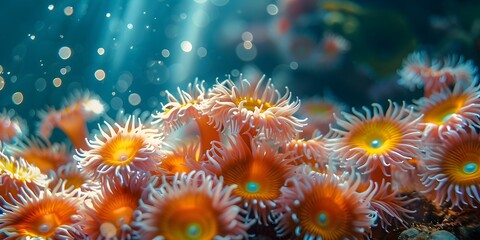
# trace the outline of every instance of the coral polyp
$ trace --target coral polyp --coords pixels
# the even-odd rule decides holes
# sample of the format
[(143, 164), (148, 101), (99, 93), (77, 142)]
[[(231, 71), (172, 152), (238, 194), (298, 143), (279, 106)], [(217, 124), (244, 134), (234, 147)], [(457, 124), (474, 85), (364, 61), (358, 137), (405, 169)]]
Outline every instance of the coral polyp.
[(235, 84), (232, 80), (228, 79), (215, 85), (209, 93), (210, 98), (206, 103), (206, 108), (211, 119), (218, 128), (223, 127), (242, 133), (248, 132), (253, 137), (261, 133), (269, 137), (282, 140), (291, 138), (298, 134), (305, 125), (305, 119), (299, 119), (294, 115), (298, 110), (301, 102), (297, 99), (291, 102), (292, 96), (291, 92), (286, 88), (285, 94), (281, 95), (269, 78), (264, 84), (265, 77), (262, 78), (252, 83), (245, 79), (241, 79), (239, 83)]
[(282, 196), (276, 201), (279, 205), (278, 211), (284, 214), (280, 220), (277, 228), (279, 236), (286, 236), (290, 235), (295, 239), (360, 239), (367, 238), (376, 218), (376, 213), (368, 207), (373, 192), (371, 187), (361, 193), (355, 190), (360, 183), (359, 181), (351, 182), (344, 182), (331, 173), (327, 174), (321, 174), (314, 172), (300, 174), (288, 179), (286, 185), (282, 189)]
[(404, 102), (402, 106), (390, 101), (388, 109), (384, 112), (380, 104), (372, 104), (373, 108), (373, 113), (370, 109), (363, 107), (365, 114), (352, 109), (353, 114), (342, 112), (343, 118), (337, 118), (338, 127), (332, 130), (340, 135), (329, 140), (328, 146), (338, 158), (346, 160), (348, 165), (357, 167), (361, 172), (368, 173), (379, 167), (385, 172), (387, 167), (393, 164), (403, 169), (410, 169), (412, 168), (406, 161), (416, 155), (422, 134), (417, 124), (422, 117), (413, 111), (413, 107), (407, 107)]
[(425, 192), (430, 193), (434, 195), (434, 201), (438, 204), (444, 204), (448, 205), (452, 208), (457, 207), (469, 206), (476, 207), (480, 206), (480, 195), (479, 191), (480, 185), (480, 135), (473, 129), (460, 129), (456, 131), (450, 131), (444, 135), (443, 141), (432, 148), (430, 157), (423, 159), (422, 163), (426, 169), (421, 175), (421, 180), (426, 187)]
[(240, 214), (241, 210), (236, 204), (239, 202), (239, 198), (231, 194), (234, 187), (224, 186), (223, 182), (215, 177), (207, 176), (203, 171), (198, 172), (191, 172), (187, 174), (178, 174), (171, 183), (165, 182), (158, 188), (154, 188), (150, 185), (147, 191), (147, 196), (140, 201), (140, 210), (144, 213), (141, 222), (137, 222), (140, 227), (140, 235), (146, 239), (180, 239), (184, 240), (191, 239), (246, 239), (247, 235), (246, 230), (247, 226)]
[(122, 178), (123, 174), (127, 174), (133, 171), (148, 171), (154, 169), (157, 164), (154, 160), (157, 156), (156, 148), (161, 142), (162, 136), (157, 129), (149, 128), (144, 128), (140, 122), (135, 118), (129, 118), (123, 126), (116, 124), (114, 129), (110, 124), (105, 122), (108, 133), (100, 128), (102, 139), (95, 135), (95, 140), (88, 142), (89, 150), (79, 150), (74, 158), (79, 161), (83, 169), (94, 176), (94, 179), (105, 179), (115, 177)]
[(2, 199), (2, 205), (0, 208), (3, 212), (0, 216), (0, 232), (6, 234), (6, 239), (69, 239), (82, 238), (83, 235), (79, 226), (80, 217), (77, 212), (81, 201), (77, 190), (71, 191), (66, 191), (63, 184), (59, 182), (53, 189), (45, 188), (38, 192), (27, 187), (22, 188), (20, 200), (9, 203)]

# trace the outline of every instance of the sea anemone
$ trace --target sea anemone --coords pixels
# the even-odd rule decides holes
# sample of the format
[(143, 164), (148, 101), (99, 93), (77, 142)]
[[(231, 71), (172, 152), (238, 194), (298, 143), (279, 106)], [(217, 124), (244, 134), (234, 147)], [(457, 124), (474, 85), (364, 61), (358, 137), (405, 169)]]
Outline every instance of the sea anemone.
[(288, 178), (293, 174), (293, 165), (290, 153), (279, 153), (278, 148), (272, 148), (264, 142), (252, 142), (250, 149), (242, 139), (231, 136), (226, 144), (221, 142), (214, 142), (211, 150), (207, 152), (208, 161), (204, 166), (207, 172), (212, 173), (217, 176), (222, 176), (226, 185), (231, 186), (235, 185), (238, 187), (232, 191), (236, 196), (240, 196), (242, 200), (240, 204), (247, 212), (246, 217), (248, 221), (251, 217), (261, 224), (267, 225), (273, 222), (272, 210), (276, 207), (275, 201), (280, 195), (280, 189)]
[(426, 52), (415, 52), (410, 54), (404, 62), (403, 68), (398, 72), (401, 78), (399, 84), (404, 85), (412, 89), (423, 86), (425, 93), (427, 97), (442, 90), (443, 88), (455, 85), (468, 85), (474, 81), (477, 70), (472, 61), (464, 61), (463, 57), (453, 56), (449, 56), (442, 60), (432, 59), (428, 56)]
[(52, 143), (48, 140), (34, 137), (23, 139), (14, 145), (8, 145), (6, 151), (11, 155), (18, 158), (22, 158), (26, 161), (32, 165), (36, 166), (40, 169), (42, 173), (47, 174), (52, 170), (56, 171), (59, 167), (72, 161), (71, 153), (68, 148), (65, 144), (57, 143)]
[(171, 179), (178, 173), (186, 173), (190, 172), (194, 170), (202, 170), (201, 163), (205, 161), (205, 155), (200, 153), (200, 143), (197, 141), (192, 141), (188, 142), (184, 142), (183, 144), (172, 144), (164, 143), (165, 148), (161, 150), (162, 157), (158, 159), (159, 163), (159, 167), (156, 169), (157, 175), (165, 176), (167, 180)]
[(422, 117), (414, 112), (413, 107), (407, 108), (404, 103), (400, 106), (393, 102), (389, 101), (389, 107), (384, 113), (381, 106), (376, 103), (372, 103), (373, 113), (364, 106), (365, 115), (352, 108), (353, 114), (342, 112), (344, 120), (337, 118), (337, 123), (340, 127), (331, 129), (340, 136), (334, 138), (328, 139), (328, 147), (337, 158), (344, 159), (351, 166), (355, 167), (363, 173), (368, 173), (379, 167), (386, 173), (385, 168), (393, 164), (404, 170), (413, 168), (406, 161), (417, 155), (418, 147), (422, 134), (417, 125)]
[[(211, 119), (219, 129), (223, 127), (232, 130), (234, 134), (239, 133), (245, 142), (249, 142), (250, 138), (262, 133), (268, 138), (273, 138), (277, 140), (284, 141), (289, 140), (299, 133), (305, 125), (305, 119), (299, 119), (293, 115), (300, 108), (300, 100), (291, 101), (291, 92), (286, 87), (286, 93), (282, 96), (272, 83), (270, 78), (264, 85), (264, 76), (257, 81), (252, 84), (247, 79), (242, 79), (238, 85), (229, 79), (215, 85), (209, 93), (210, 98), (206, 103), (206, 109)], [(243, 133), (249, 133), (250, 137), (245, 136)]]
[(412, 214), (414, 214), (416, 211), (408, 209), (405, 206), (417, 200), (416, 198), (408, 199), (407, 200), (407, 196), (402, 196), (397, 192), (392, 189), (391, 183), (384, 180), (383, 179), (380, 183), (376, 182), (373, 183), (375, 187), (373, 191), (374, 193), (370, 201), (371, 209), (376, 210), (380, 224), (383, 229), (386, 229), (393, 224), (397, 225), (397, 223), (402, 224), (406, 228), (408, 224), (408, 220), (413, 219)]
[(38, 192), (27, 187), (21, 187), (21, 193), (20, 200), (13, 199), (12, 203), (7, 202), (2, 198), (2, 204), (0, 208), (3, 212), (0, 216), (0, 232), (6, 234), (6, 239), (78, 239), (82, 236), (78, 224), (80, 217), (77, 213), (81, 200), (76, 190), (70, 191), (66, 191), (63, 184), (61, 183), (51, 189), (45, 188)]
[(206, 91), (203, 85), (204, 81), (199, 83), (197, 80), (192, 84), (190, 83), (186, 91), (184, 91), (179, 88), (177, 89), (180, 100), (174, 97), (170, 92), (166, 91), (169, 102), (162, 107), (163, 111), (152, 115), (153, 120), (153, 124), (162, 123), (163, 131), (168, 134), (169, 134), (190, 122), (192, 119), (196, 123), (201, 144), (201, 152), (204, 153), (211, 147), (211, 141), (220, 140), (220, 136), (218, 131), (210, 122), (209, 116), (204, 113), (204, 103), (206, 100)]
[(93, 181), (93, 177), (78, 166), (78, 161), (74, 161), (60, 167), (55, 171), (51, 171), (49, 174), (50, 181), (49, 182), (49, 186), (51, 187), (55, 186), (61, 181), (65, 182), (65, 189), (71, 188), (76, 189), (78, 188), (82, 190), (82, 193), (90, 192), (94, 190), (94, 189), (98, 189), (100, 185), (97, 181)]
[(224, 186), (222, 181), (211, 175), (207, 176), (203, 171), (196, 172), (194, 171), (187, 174), (178, 174), (171, 183), (165, 181), (159, 188), (153, 188), (151, 184), (147, 190), (147, 196), (140, 201), (140, 209), (143, 213), (142, 221), (137, 223), (140, 227), (140, 235), (146, 239), (176, 239), (180, 240), (195, 239), (247, 239), (247, 235), (246, 230), (248, 226), (240, 215), (241, 209), (236, 205), (241, 199), (232, 195), (233, 186)]
[(452, 90), (444, 88), (442, 92), (437, 93), (427, 98), (426, 97), (422, 98), (415, 102), (420, 113), (424, 115), (420, 124), (424, 130), (424, 138), (429, 138), (429, 140), (434, 140), (442, 137), (444, 133), (453, 130), (455, 131), (469, 125), (479, 126), (480, 120), (478, 117), (480, 113), (480, 86), (473, 84), (466, 88), (459, 87), (457, 84)]
[(369, 208), (369, 200), (373, 194), (372, 187), (362, 192), (356, 192), (356, 190), (361, 180), (351, 182), (347, 181), (342, 181), (337, 177), (331, 173), (327, 174), (322, 174), (314, 172), (310, 172), (296, 175), (288, 179), (281, 191), (281, 197), (276, 201), (279, 207), (275, 210), (283, 214), (277, 226), (278, 236), (289, 236), (293, 239), (360, 239), (367, 238), (370, 231), (370, 227), (373, 226), (376, 216), (375, 211)]
[(8, 200), (12, 198), (17, 198), (17, 196), (20, 192), (20, 188), (26, 186), (32, 189), (36, 189), (43, 188), (47, 183), (47, 175), (41, 173), (38, 167), (31, 165), (21, 158), (17, 159), (13, 157), (4, 155), (6, 154), (0, 152), (0, 194), (3, 198)]
[(325, 146), (326, 140), (322, 134), (315, 132), (311, 139), (298, 139), (296, 138), (286, 143), (282, 148), (282, 152), (290, 153), (293, 160), (292, 163), (297, 166), (302, 164), (306, 164), (310, 166), (312, 170), (317, 171), (324, 171), (329, 162), (329, 150)]
[(85, 234), (91, 239), (132, 239), (135, 228), (130, 224), (141, 217), (141, 213), (138, 209), (140, 199), (142, 195), (144, 188), (146, 188), (150, 181), (155, 182), (148, 174), (140, 173), (135, 173), (123, 176), (124, 181), (122, 183), (117, 179), (110, 179), (105, 181), (100, 192), (95, 195), (91, 195), (91, 203), (85, 203), (85, 209), (81, 212), (84, 217), (81, 224)]
[(109, 133), (100, 127), (100, 130), (103, 140), (95, 135), (95, 140), (88, 141), (89, 150), (79, 149), (74, 157), (85, 171), (92, 174), (95, 180), (101, 179), (102, 181), (108, 178), (117, 177), (121, 178), (125, 174), (136, 171), (145, 172), (156, 168), (157, 163), (154, 161), (158, 154), (156, 150), (160, 145), (162, 135), (158, 133), (158, 129), (144, 128), (140, 121), (135, 118), (129, 118), (124, 126), (115, 123), (116, 129), (106, 122), (105, 125)]
[(305, 126), (301, 135), (305, 137), (313, 134), (315, 130), (319, 130), (323, 134), (327, 134), (330, 130), (330, 125), (334, 125), (336, 121), (334, 116), (339, 114), (346, 108), (342, 104), (331, 99), (323, 98), (312, 98), (306, 100), (302, 102), (301, 106), (298, 112), (302, 117), (306, 117), (308, 125)]
[(87, 121), (92, 119), (97, 116), (104, 113), (105, 109), (105, 105), (101, 102), (100, 98), (92, 93), (85, 91), (85, 93), (75, 92), (70, 99), (66, 101), (63, 108), (59, 110), (50, 109), (46, 111), (38, 112), (41, 119), (39, 127), (39, 136), (48, 139), (51, 135), (54, 128), (59, 128), (65, 133), (72, 143), (75, 148), (79, 148), (86, 149), (87, 147), (85, 140), (88, 136)]
[(20, 136), (24, 136), (28, 134), (28, 130), (26, 122), (21, 118), (12, 114), (13, 110), (8, 112), (5, 108), (0, 114), (0, 142), (2, 141), (9, 142), (13, 140), (14, 138), (18, 138)]
[(479, 206), (480, 200), (480, 195), (479, 191), (480, 187), (480, 135), (474, 131), (476, 130), (472, 128), (467, 130), (463, 129), (459, 129), (456, 131), (449, 131), (444, 134), (443, 141), (430, 149), (430, 156), (421, 160), (426, 170), (421, 175), (421, 180), (426, 188), (425, 193), (433, 192), (435, 196), (434, 201), (439, 204), (443, 204), (445, 202), (453, 207), (470, 206), (475, 207)]

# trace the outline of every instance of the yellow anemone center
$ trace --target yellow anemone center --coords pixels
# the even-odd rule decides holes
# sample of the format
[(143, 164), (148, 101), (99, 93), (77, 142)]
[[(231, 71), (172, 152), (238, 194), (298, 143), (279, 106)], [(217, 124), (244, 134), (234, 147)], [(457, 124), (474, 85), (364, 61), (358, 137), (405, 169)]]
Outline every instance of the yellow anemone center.
[(365, 122), (358, 126), (351, 134), (349, 141), (352, 145), (360, 148), (365, 150), (367, 154), (371, 155), (378, 154), (383, 154), (396, 147), (402, 137), (403, 133), (399, 126), (392, 121), (384, 120)]
[(104, 157), (104, 162), (109, 165), (124, 166), (129, 164), (137, 157), (138, 153), (143, 146), (144, 142), (142, 138), (135, 136), (127, 136), (119, 135), (107, 142), (100, 152), (100, 155)]
[(453, 96), (446, 100), (438, 104), (424, 112), (424, 122), (428, 123), (432, 123), (437, 125), (441, 125), (448, 121), (452, 115), (458, 113), (464, 105), (466, 101), (466, 96), (461, 95), (459, 96)]
[(458, 145), (453, 148), (446, 153), (442, 160), (441, 166), (445, 171), (446, 175), (455, 183), (461, 185), (474, 185), (480, 183), (480, 142), (476, 140), (470, 140)]
[(162, 214), (158, 219), (159, 231), (158, 235), (162, 235), (166, 239), (191, 240), (205, 240), (214, 239), (215, 236), (219, 234), (218, 216), (219, 212), (215, 211), (211, 203), (211, 199), (206, 195), (198, 193), (191, 193), (183, 196), (179, 199), (169, 202), (164, 206)]
[(242, 101), (243, 103), (243, 107), (251, 111), (255, 111), (255, 107), (256, 108), (260, 109), (260, 112), (263, 112), (272, 107), (272, 106), (270, 103), (266, 102), (261, 102), (263, 101), (259, 99), (255, 99), (251, 97), (247, 98), (248, 97), (244, 97), (240, 98), (237, 98), (235, 102), (235, 103), (238, 107)]

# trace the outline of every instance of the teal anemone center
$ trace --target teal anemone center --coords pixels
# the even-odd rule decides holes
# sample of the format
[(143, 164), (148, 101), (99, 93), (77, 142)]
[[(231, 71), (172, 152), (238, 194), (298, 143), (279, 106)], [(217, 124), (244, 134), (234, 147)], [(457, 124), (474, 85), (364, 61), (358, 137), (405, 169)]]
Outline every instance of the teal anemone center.
[(465, 164), (463, 168), (463, 172), (466, 174), (473, 174), (477, 172), (478, 168), (478, 164), (474, 163), (469, 163)]
[(246, 190), (251, 193), (255, 193), (259, 191), (260, 187), (259, 183), (252, 181), (251, 181), (246, 184)]
[(323, 212), (319, 214), (317, 218), (317, 222), (320, 226), (324, 226), (328, 223), (328, 219), (327, 215)]
[(188, 238), (193, 239), (199, 238), (201, 235), (201, 228), (199, 224), (194, 223), (189, 225), (188, 225), (186, 229), (186, 234)]
[(383, 142), (379, 139), (373, 139), (370, 143), (370, 147), (374, 148), (375, 149), (380, 148), (382, 146)]
[(442, 122), (445, 122), (449, 120), (453, 115), (453, 113), (448, 113), (450, 114), (445, 115), (442, 120)]

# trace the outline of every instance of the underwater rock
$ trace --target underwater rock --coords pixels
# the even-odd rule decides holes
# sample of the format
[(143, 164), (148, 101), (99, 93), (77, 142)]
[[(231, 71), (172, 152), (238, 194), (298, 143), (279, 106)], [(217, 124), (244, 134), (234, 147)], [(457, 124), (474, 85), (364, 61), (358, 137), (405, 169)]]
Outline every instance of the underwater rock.
[(435, 232), (434, 232), (426, 239), (429, 240), (458, 240), (458, 238), (456, 237), (451, 233), (447, 231), (443, 230)]
[(428, 235), (427, 233), (419, 231), (418, 229), (414, 228), (410, 228), (408, 229), (403, 231), (400, 235), (398, 239), (401, 240), (410, 240), (423, 239), (427, 239)]

